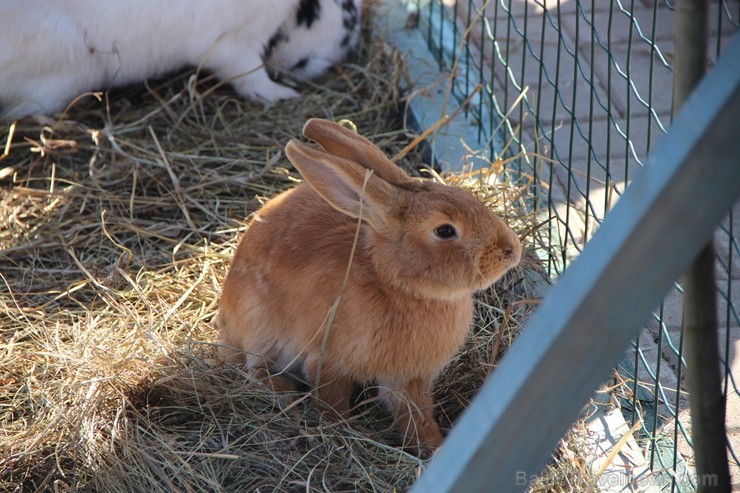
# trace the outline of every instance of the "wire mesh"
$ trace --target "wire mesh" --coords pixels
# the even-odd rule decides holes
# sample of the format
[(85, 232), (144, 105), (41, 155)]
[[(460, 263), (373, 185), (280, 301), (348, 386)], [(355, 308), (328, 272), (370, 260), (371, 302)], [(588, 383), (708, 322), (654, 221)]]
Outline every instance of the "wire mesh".
[[(454, 73), (450, 91), (460, 102), (467, 101), (465, 117), (478, 129), (471, 144), (485, 151), (491, 163), (506, 157), (510, 169), (531, 177), (534, 209), (548, 224), (541, 251), (552, 277), (558, 277), (594, 233), (638, 170), (646, 164), (646, 156), (671, 124), (673, 46), (675, 1), (657, 0), (415, 0), (409, 3), (420, 13), (420, 26), (441, 68)], [(697, 485), (693, 471), (690, 424), (684, 378), (683, 343), (681, 332), (681, 288), (678, 282), (626, 357), (619, 364), (616, 382), (621, 389), (621, 407), (629, 423), (642, 423), (640, 436), (655, 486), (664, 491), (694, 491)], [(736, 346), (740, 347), (740, 249), (738, 235), (740, 209), (736, 206), (715, 234), (723, 383), (728, 403), (728, 447), (735, 482), (740, 481), (740, 464), (732, 444), (740, 444), (740, 400), (732, 370)], [(738, 31), (740, 1), (710, 0), (708, 69), (717, 59), (728, 39)]]

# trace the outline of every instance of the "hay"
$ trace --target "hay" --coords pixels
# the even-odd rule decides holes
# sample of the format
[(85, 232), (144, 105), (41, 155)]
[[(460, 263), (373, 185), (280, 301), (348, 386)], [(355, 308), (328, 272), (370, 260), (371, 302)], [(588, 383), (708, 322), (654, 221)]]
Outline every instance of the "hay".
[[(287, 399), (251, 382), (239, 368), (221, 365), (215, 358), (213, 322), (219, 291), (241, 230), (261, 201), (296, 183), (300, 177), (288, 166), (282, 150), (309, 117), (347, 118), (391, 156), (408, 146), (416, 135), (400, 127), (398, 111), (403, 68), (399, 55), (379, 39), (367, 40), (363, 52), (319, 83), (304, 86), (302, 99), (263, 108), (240, 100), (226, 87), (193, 71), (115, 92), (99, 101), (92, 95), (79, 100), (59, 119), (25, 119), (2, 129), (7, 151), (0, 162), (0, 424), (0, 489), (7, 491), (387, 491), (405, 491), (419, 474), (423, 461), (403, 451), (387, 414), (372, 402), (372, 392), (349, 421), (328, 421), (301, 392)], [(438, 419), (445, 429), (456, 419), (517, 333), (534, 303), (528, 274), (538, 269), (529, 261), (479, 297), (475, 329), (465, 347), (437, 382)], [(474, 186), (482, 198), (492, 204), (523, 234), (534, 231), (533, 218), (510, 206), (519, 200), (524, 186), (481, 184)], [(421, 165), (420, 153), (411, 151), (403, 163), (411, 169)]]

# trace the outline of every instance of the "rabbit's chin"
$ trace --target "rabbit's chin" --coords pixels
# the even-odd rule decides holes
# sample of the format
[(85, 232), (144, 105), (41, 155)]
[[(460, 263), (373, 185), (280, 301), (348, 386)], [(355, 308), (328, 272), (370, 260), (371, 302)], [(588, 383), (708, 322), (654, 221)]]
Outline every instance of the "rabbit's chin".
[(401, 287), (404, 291), (416, 293), (417, 297), (424, 299), (434, 299), (444, 301), (454, 301), (470, 297), (475, 293), (487, 289), (503, 277), (503, 276), (513, 265), (506, 270), (495, 275), (485, 275), (480, 273), (476, 275), (474, 280), (462, 281), (464, 285), (454, 286), (436, 284), (432, 281), (420, 279)]
[(424, 300), (434, 300), (446, 302), (458, 302), (462, 300), (469, 299), (477, 289), (466, 287), (456, 287), (452, 286), (435, 284), (435, 283), (423, 280), (419, 280), (412, 283), (408, 282), (404, 282), (395, 287), (400, 291), (414, 298)]
[(487, 289), (501, 279), (505, 273), (504, 272), (492, 277), (486, 277), (481, 275), (476, 282), (471, 290), (473, 292), (478, 292)]

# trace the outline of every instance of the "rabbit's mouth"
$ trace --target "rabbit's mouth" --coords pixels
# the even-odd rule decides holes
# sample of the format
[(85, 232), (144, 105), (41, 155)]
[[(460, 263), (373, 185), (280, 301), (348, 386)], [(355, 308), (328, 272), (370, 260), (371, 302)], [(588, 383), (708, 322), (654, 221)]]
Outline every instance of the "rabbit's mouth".
[(512, 247), (497, 252), (483, 261), (477, 275), (475, 291), (479, 291), (487, 288), (501, 278), (507, 272), (519, 264), (521, 257), (521, 249)]

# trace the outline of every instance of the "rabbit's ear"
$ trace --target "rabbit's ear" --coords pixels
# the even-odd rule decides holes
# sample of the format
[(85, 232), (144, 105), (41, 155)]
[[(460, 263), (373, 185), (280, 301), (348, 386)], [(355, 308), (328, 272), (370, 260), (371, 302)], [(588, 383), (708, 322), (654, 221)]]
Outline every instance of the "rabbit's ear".
[[(374, 230), (381, 230), (386, 226), (388, 214), (396, 188), (358, 164), (310, 147), (292, 139), (286, 146), (286, 155), (313, 189), (328, 203), (337, 210), (354, 218), (362, 217)], [(362, 200), (362, 212), (360, 212), (360, 200)]]
[(328, 120), (314, 118), (307, 121), (303, 129), (303, 135), (321, 145), (331, 154), (357, 163), (375, 172), (379, 177), (394, 185), (401, 186), (413, 180), (387, 157), (381, 150), (366, 138), (339, 124)]

